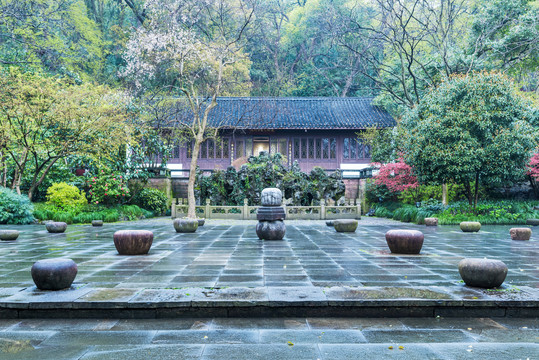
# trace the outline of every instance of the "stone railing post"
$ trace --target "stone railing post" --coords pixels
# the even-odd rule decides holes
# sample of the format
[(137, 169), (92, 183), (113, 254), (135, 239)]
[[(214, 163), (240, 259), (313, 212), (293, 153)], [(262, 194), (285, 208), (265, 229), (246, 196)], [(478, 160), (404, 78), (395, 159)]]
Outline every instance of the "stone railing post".
[(248, 199), (244, 199), (243, 209), (242, 214), (242, 219), (244, 220), (248, 220), (250, 215), (248, 205)]
[(359, 198), (356, 199), (357, 218), (359, 219), (361, 216), (361, 199)]
[(174, 219), (176, 218), (177, 203), (177, 199), (176, 198), (172, 198), (171, 213), (171, 218)]
[(325, 220), (326, 216), (325, 203), (325, 199), (321, 199), (320, 202), (320, 218), (321, 220)]
[(205, 212), (205, 218), (209, 219), (210, 217), (211, 212), (210, 209), (210, 199), (206, 199)]

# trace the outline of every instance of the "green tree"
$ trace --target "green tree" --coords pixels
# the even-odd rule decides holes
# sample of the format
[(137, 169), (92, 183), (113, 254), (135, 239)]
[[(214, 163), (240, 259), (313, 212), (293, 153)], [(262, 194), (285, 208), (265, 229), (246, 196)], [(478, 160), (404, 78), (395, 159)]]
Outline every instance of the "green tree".
[(77, 85), (71, 84), (61, 79), (29, 73), (22, 73), (16, 69), (11, 68), (0, 75), (0, 133), (5, 140), (1, 152), (9, 157), (14, 163), (12, 187), (20, 193), (21, 179), (28, 170), (32, 171), (28, 195), (30, 199), (37, 188), (43, 181), (56, 162), (72, 154), (104, 157), (117, 153), (120, 146), (130, 141), (131, 131), (125, 120), (127, 113), (125, 109), (126, 96), (112, 91), (106, 87), (89, 84)]
[[(531, 106), (513, 90), (513, 85), (505, 76), (495, 73), (472, 73), (466, 76), (462, 75), (451, 77), (425, 95), (420, 103), (407, 112), (402, 122), (405, 142), (404, 146), (406, 162), (415, 168), (421, 182), (439, 184), (453, 182), (463, 184), (467, 190), (470, 205), (477, 205), (479, 184), (494, 185), (523, 176), (532, 153), (537, 145), (537, 119)], [(472, 182), (475, 186), (472, 194)]]

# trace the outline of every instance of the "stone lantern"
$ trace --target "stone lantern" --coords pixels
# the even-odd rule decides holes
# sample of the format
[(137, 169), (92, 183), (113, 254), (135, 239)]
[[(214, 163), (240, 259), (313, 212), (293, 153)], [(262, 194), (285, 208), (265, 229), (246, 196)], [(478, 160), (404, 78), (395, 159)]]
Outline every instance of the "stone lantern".
[(256, 227), (256, 233), (260, 239), (269, 240), (282, 240), (286, 232), (286, 228), (283, 220), (285, 219), (285, 213), (284, 209), (281, 205), (282, 201), (282, 192), (277, 188), (265, 188), (261, 194), (261, 200), (262, 206), (258, 209), (257, 218), (259, 222)]

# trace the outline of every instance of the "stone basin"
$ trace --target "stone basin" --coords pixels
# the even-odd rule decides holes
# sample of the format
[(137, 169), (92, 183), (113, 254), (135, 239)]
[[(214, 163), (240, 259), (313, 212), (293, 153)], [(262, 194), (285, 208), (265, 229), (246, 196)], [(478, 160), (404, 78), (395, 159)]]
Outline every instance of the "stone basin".
[(32, 278), (37, 287), (42, 290), (59, 290), (69, 288), (72, 284), (76, 276), (78, 269), (76, 264), (72, 259), (60, 258), (55, 258), (49, 259), (40, 260), (34, 263), (31, 269)]
[(335, 220), (333, 221), (333, 225), (336, 231), (339, 232), (355, 232), (358, 226), (358, 221), (354, 219), (338, 219), (340, 220)]
[(52, 221), (46, 223), (46, 228), (49, 233), (64, 233), (67, 228), (67, 223), (63, 222), (52, 222)]
[(475, 287), (488, 288), (492, 288), (499, 287), (505, 280), (508, 270), (506, 264), (499, 260), (476, 258), (465, 258), (460, 261), (458, 265), (459, 273), (466, 285)]
[(191, 233), (195, 232), (198, 228), (199, 224), (198, 219), (184, 218), (178, 218), (173, 221), (173, 225), (177, 233)]
[(117, 250), (120, 255), (143, 255), (148, 253), (151, 247), (153, 240), (153, 234), (151, 231), (143, 230), (121, 230), (114, 233), (113, 238), (115, 246)]
[(0, 230), (0, 240), (7, 241), (11, 241), (16, 240), (19, 236), (19, 231), (15, 230)]
[(480, 230), (481, 226), (482, 225), (478, 222), (461, 222), (460, 225), (460, 229), (464, 232), (477, 232)]
[(410, 230), (396, 229), (394, 230), (389, 230), (385, 235), (387, 244), (392, 253), (403, 254), (419, 254), (421, 250), (424, 240), (424, 234), (420, 231), (414, 230)]

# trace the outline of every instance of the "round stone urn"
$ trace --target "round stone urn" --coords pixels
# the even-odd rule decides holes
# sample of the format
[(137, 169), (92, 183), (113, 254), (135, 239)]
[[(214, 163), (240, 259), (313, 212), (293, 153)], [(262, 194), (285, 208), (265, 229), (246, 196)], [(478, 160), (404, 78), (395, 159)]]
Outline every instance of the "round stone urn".
[(0, 230), (0, 240), (7, 241), (12, 241), (17, 239), (19, 235), (19, 231), (15, 230)]
[(261, 221), (257, 224), (256, 228), (256, 232), (259, 239), (270, 240), (282, 240), (286, 232), (286, 227), (283, 220), (276, 220), (274, 221)]
[(335, 220), (333, 221), (333, 225), (336, 231), (339, 232), (355, 232), (358, 226), (358, 221), (354, 219), (338, 219), (340, 220)]
[(59, 258), (55, 259), (50, 259), (40, 260), (34, 263), (31, 269), (32, 278), (37, 287), (42, 290), (59, 290), (69, 288), (75, 279), (78, 269), (76, 263), (70, 259)]
[(103, 226), (103, 220), (92, 220), (91, 224), (95, 227), (99, 227)]
[(397, 229), (388, 231), (385, 235), (387, 244), (392, 253), (403, 254), (419, 254), (423, 244), (424, 240), (424, 235), (421, 231), (413, 230), (405, 230)]
[(327, 226), (333, 227), (334, 225), (334, 221), (332, 220), (328, 220), (325, 222)]
[(461, 222), (460, 225), (460, 229), (464, 232), (477, 232), (480, 230), (481, 226), (482, 225), (478, 222)]
[(153, 240), (153, 234), (151, 231), (143, 230), (121, 230), (114, 233), (113, 238), (115, 246), (117, 250), (120, 255), (140, 255), (147, 254), (151, 247)]
[(197, 229), (199, 225), (198, 219), (184, 218), (178, 218), (173, 221), (174, 229), (175, 227), (176, 232), (183, 233), (189, 233), (196, 232)]
[(539, 219), (527, 219), (526, 221), (526, 225), (537, 226), (539, 226)]
[(204, 226), (205, 222), (205, 219), (203, 218), (199, 218), (197, 219), (198, 223), (198, 227)]
[(64, 222), (47, 222), (46, 224), (46, 228), (49, 233), (64, 233), (67, 228), (67, 224)]
[(510, 235), (512, 240), (525, 240), (523, 241), (530, 240), (532, 233), (532, 232), (530, 228), (511, 228), (510, 231)]
[(460, 261), (458, 265), (459, 273), (466, 285), (471, 286), (485, 288), (490, 288), (499, 287), (505, 280), (508, 270), (506, 264), (498, 260), (475, 258), (467, 258)]
[(261, 202), (262, 206), (281, 206), (282, 200), (282, 193), (280, 189), (276, 188), (266, 188), (262, 190), (261, 195)]
[(425, 218), (424, 221), (426, 226), (438, 226), (438, 218)]

